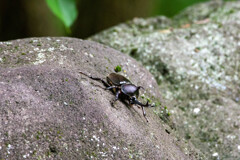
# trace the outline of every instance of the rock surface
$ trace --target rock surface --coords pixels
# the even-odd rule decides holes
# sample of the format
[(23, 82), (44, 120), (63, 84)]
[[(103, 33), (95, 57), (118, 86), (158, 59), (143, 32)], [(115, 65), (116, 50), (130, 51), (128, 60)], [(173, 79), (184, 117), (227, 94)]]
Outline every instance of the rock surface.
[(115, 50), (93, 42), (70, 38), (32, 38), (17, 40), (6, 42), (0, 42), (0, 145), (0, 159), (119, 159), (196, 159), (200, 156), (191, 145), (187, 145), (182, 140), (175, 137), (174, 132), (169, 126), (170, 118), (166, 111), (167, 109), (159, 105), (154, 108), (146, 108), (147, 115), (149, 122), (148, 124), (143, 117), (141, 110), (136, 107), (129, 107), (120, 101), (116, 102), (113, 107), (110, 102), (114, 99), (114, 95), (109, 91), (104, 90), (102, 84), (78, 73), (81, 71), (103, 78), (113, 71), (115, 66), (120, 65), (123, 70), (122, 74), (128, 77), (134, 84), (143, 86), (147, 92), (141, 92), (143, 103), (148, 98), (162, 102), (157, 83), (148, 71), (139, 65), (134, 59)]
[(155, 77), (159, 85), (160, 91), (170, 108), (172, 116), (175, 120), (180, 137), (184, 137), (190, 141), (207, 156), (207, 159), (240, 159), (240, 62), (240, 1), (232, 2), (211, 1), (211, 2), (199, 4), (187, 9), (172, 19), (164, 17), (158, 17), (146, 19), (141, 19), (137, 18), (127, 23), (116, 26), (94, 36), (89, 39), (105, 44), (132, 56), (142, 63)]

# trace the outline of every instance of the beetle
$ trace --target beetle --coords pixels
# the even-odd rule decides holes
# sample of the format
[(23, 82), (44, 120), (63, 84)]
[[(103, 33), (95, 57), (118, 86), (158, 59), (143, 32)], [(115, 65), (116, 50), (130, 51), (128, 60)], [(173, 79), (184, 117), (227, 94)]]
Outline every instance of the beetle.
[(138, 105), (138, 109), (140, 105), (141, 106), (144, 118), (145, 118), (148, 123), (148, 120), (146, 116), (146, 111), (145, 113), (144, 107), (153, 107), (155, 106), (148, 103), (148, 100), (146, 104), (141, 103), (138, 99), (137, 99), (139, 95), (139, 90), (140, 88), (145, 89), (141, 86), (137, 86), (133, 84), (125, 77), (119, 74), (115, 73), (110, 73), (106, 78), (107, 82), (101, 78), (94, 77), (85, 73), (80, 71), (79, 73), (80, 73), (94, 80), (100, 81), (106, 86), (105, 90), (112, 90), (115, 94), (115, 98), (114, 102), (118, 100), (120, 96), (123, 97), (124, 100), (128, 100), (129, 101), (129, 105), (131, 106), (134, 104)]

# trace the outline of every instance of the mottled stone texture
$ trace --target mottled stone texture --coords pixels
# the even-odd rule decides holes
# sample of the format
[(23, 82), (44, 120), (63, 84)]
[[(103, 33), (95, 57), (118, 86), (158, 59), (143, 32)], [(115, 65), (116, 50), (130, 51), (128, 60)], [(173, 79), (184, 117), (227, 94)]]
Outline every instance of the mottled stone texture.
[(180, 137), (184, 137), (190, 141), (210, 159), (240, 159), (240, 58), (240, 1), (230, 2), (214, 1), (196, 5), (187, 9), (172, 19), (164, 17), (158, 17), (146, 19), (137, 18), (127, 23), (121, 24), (100, 33), (88, 39), (90, 39), (105, 44), (125, 53), (135, 58), (139, 61), (153, 74), (157, 81), (162, 95), (170, 107), (170, 111), (175, 122), (177, 131)]
[[(164, 102), (161, 98), (157, 83), (150, 73), (132, 58), (106, 46), (93, 42), (70, 38), (32, 38), (16, 40), (7, 42), (0, 42), (0, 159), (65, 159), (177, 159), (175, 160), (196, 159), (201, 158), (199, 154), (191, 145), (187, 145), (182, 139), (175, 136), (174, 126), (172, 122)], [(114, 98), (113, 93), (104, 89), (102, 83), (94, 81), (78, 72), (81, 71), (104, 79), (109, 73), (114, 72), (114, 67), (118, 65), (122, 66), (123, 71), (119, 73), (129, 78), (134, 84), (143, 86), (145, 91), (141, 90), (141, 96), (140, 100), (145, 103), (148, 98), (157, 103), (155, 108), (146, 108), (147, 115), (149, 123), (146, 122), (142, 115), (142, 111), (135, 106), (130, 108), (125, 102), (117, 101), (112, 107), (111, 102)]]

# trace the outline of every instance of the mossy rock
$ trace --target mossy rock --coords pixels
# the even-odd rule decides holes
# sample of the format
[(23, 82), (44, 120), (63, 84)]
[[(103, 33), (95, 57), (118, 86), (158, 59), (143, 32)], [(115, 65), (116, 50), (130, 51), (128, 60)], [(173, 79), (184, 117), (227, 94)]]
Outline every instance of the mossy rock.
[(180, 136), (185, 138), (190, 141), (210, 159), (240, 159), (240, 122), (240, 112), (239, 108), (240, 104), (240, 60), (239, 51), (240, 45), (239, 41), (240, 37), (239, 31), (240, 25), (240, 1), (229, 2), (212, 1), (205, 3), (201, 3), (188, 8), (184, 11), (172, 19), (161, 16), (146, 19), (138, 18), (111, 28), (89, 38), (90, 39), (107, 45), (125, 53), (133, 57), (144, 65), (154, 76), (158, 83), (161, 94), (166, 102), (172, 116), (176, 125), (176, 129)]
[[(164, 103), (160, 95), (156, 81), (148, 71), (132, 58), (115, 50), (97, 43), (73, 38), (53, 38), (35, 38), (23, 39), (5, 42), (0, 42), (0, 118), (1, 122), (0, 131), (0, 159), (194, 159), (200, 157), (199, 153), (190, 145), (175, 136), (174, 131), (169, 125), (170, 117), (165, 122), (159, 118), (159, 115), (154, 113), (159, 111)], [(146, 91), (140, 91), (145, 98), (139, 100), (145, 103), (148, 97), (153, 101), (160, 101), (162, 105), (159, 105), (154, 108), (146, 108), (147, 115), (149, 122), (148, 124), (142, 115), (142, 111), (135, 106), (131, 107), (121, 101), (117, 101), (112, 107), (111, 102), (115, 97), (113, 93), (103, 89), (103, 84), (97, 81), (94, 81), (79, 73), (79, 70), (97, 77), (104, 78), (110, 73), (114, 72), (114, 68), (121, 65), (121, 74), (129, 78), (133, 83), (144, 87)], [(161, 116), (170, 116), (166, 114)]]

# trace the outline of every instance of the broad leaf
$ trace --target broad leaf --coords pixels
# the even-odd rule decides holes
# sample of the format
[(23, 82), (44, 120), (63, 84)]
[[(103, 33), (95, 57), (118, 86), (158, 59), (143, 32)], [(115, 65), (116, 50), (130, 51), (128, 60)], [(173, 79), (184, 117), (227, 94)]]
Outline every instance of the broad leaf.
[(76, 6), (76, 1), (74, 0), (46, 0), (46, 2), (48, 6), (51, 10), (64, 24), (67, 28), (71, 28), (70, 27), (76, 19), (78, 14)]

